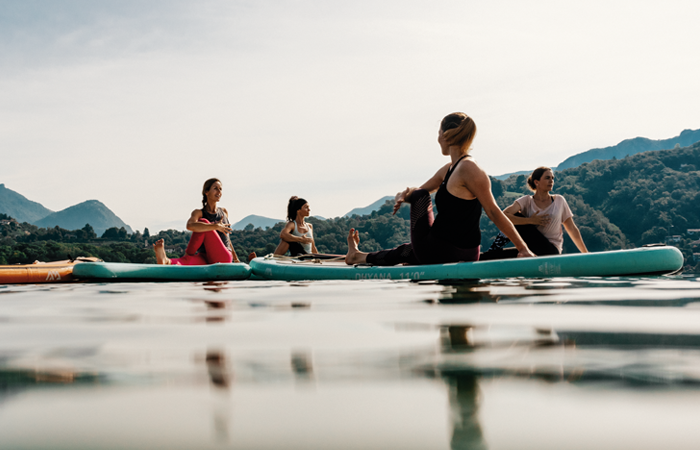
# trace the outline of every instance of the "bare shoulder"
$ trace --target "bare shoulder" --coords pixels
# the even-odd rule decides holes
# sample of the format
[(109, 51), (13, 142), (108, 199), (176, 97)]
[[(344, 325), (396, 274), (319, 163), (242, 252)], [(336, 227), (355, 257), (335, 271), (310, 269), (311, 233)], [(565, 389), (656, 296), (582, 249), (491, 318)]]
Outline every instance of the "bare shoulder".
[(438, 178), (443, 181), (451, 165), (451, 163), (447, 163), (439, 169), (438, 170), (435, 174), (433, 178)]
[(471, 158), (466, 158), (460, 162), (455, 170), (455, 174), (457, 174), (460, 178), (469, 179), (473, 179), (479, 177), (486, 177), (488, 180), (488, 176), (478, 163)]
[(192, 212), (191, 217), (192, 218), (197, 220), (202, 217), (202, 213), (201, 209), (196, 209)]
[(228, 219), (228, 213), (226, 209), (227, 208), (223, 208), (223, 207), (221, 208), (224, 213)]

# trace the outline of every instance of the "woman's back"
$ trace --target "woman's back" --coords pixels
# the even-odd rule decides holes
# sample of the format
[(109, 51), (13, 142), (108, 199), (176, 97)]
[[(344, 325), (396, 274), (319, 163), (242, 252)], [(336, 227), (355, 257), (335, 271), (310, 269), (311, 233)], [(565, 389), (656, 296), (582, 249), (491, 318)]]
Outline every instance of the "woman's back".
[(435, 201), (438, 213), (433, 224), (433, 231), (443, 240), (459, 248), (471, 248), (479, 246), (481, 241), (480, 220), (482, 208), (478, 199), (467, 200), (455, 196), (448, 190), (447, 185), (453, 173), (465, 156), (456, 162), (448, 171), (435, 196)]

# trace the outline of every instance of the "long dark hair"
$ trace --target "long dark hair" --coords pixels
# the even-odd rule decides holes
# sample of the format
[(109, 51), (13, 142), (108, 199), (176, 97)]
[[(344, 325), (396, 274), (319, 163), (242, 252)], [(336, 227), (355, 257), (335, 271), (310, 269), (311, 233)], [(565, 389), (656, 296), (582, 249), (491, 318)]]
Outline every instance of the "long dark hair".
[(441, 128), (446, 143), (451, 146), (455, 145), (461, 148), (462, 153), (467, 153), (476, 135), (477, 129), (474, 121), (467, 114), (460, 112), (455, 112), (444, 117), (441, 123)]
[(297, 213), (306, 203), (309, 203), (304, 199), (296, 196), (292, 196), (289, 200), (287, 211), (287, 221), (291, 222), (295, 221)]
[(202, 201), (203, 209), (206, 208), (207, 202), (206, 192), (208, 192), (211, 188), (213, 184), (217, 182), (221, 183), (219, 179), (215, 178), (211, 178), (207, 180), (206, 180), (203, 186), (202, 193), (203, 197)]

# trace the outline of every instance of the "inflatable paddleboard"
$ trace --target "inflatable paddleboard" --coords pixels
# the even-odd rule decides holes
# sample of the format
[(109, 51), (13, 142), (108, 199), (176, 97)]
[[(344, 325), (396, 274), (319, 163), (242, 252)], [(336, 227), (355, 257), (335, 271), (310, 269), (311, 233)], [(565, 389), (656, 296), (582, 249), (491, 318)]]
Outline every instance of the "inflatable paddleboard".
[(240, 280), (250, 278), (251, 268), (245, 263), (233, 263), (227, 264), (221, 263), (197, 266), (166, 265), (148, 264), (96, 262), (77, 265), (73, 271), (73, 276), (79, 280), (100, 281), (204, 281), (227, 280)]
[(48, 262), (36, 262), (32, 264), (0, 265), (0, 284), (40, 283), (68, 282), (73, 281), (73, 271), (76, 264), (88, 261), (100, 261), (96, 258), (78, 258), (75, 260), (71, 260)]
[(681, 269), (683, 265), (683, 255), (677, 248), (670, 246), (655, 246), (628, 250), (622, 250), (580, 254), (572, 254), (526, 258), (519, 258), (474, 262), (468, 262), (432, 265), (394, 266), (347, 265), (342, 261), (304, 260), (288, 258), (281, 258), (270, 255), (263, 258), (255, 258), (249, 263), (255, 277), (270, 280), (356, 280), (373, 279), (448, 280), (471, 279), (492, 279), (518, 277), (533, 278), (609, 276), (643, 275), (672, 273)]

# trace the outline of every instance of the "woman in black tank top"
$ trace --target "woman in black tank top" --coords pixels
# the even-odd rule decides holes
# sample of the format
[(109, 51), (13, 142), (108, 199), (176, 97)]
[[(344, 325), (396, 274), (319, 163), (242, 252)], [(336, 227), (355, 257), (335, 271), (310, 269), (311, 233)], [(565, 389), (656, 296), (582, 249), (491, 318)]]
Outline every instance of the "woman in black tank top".
[(204, 207), (193, 211), (186, 227), (192, 234), (184, 256), (180, 258), (168, 259), (164, 247), (164, 242), (162, 239), (153, 244), (158, 264), (189, 265), (207, 265), (205, 264), (240, 262), (228, 236), (231, 230), (226, 209), (217, 206), (222, 194), (223, 188), (221, 182), (215, 178), (205, 181), (202, 192), (203, 198), (202, 203)]
[[(464, 261), (478, 261), (480, 253), (480, 232), (479, 225), (482, 209), (504, 234), (510, 238), (518, 250), (518, 257), (534, 256), (511, 223), (498, 206), (493, 198), (489, 177), (472, 159), (468, 152), (476, 133), (476, 126), (473, 120), (464, 113), (453, 113), (443, 119), (439, 130), (438, 141), (443, 155), (450, 157), (451, 162), (443, 167), (419, 188), (408, 188), (395, 196), (394, 214), (404, 201), (411, 205), (411, 242), (390, 250), (370, 253), (359, 252), (359, 233), (352, 228), (348, 236), (348, 253), (345, 259), (347, 264), (369, 263), (376, 265), (415, 264), (435, 264)], [(436, 192), (435, 201), (439, 214), (434, 218), (430, 193)]]

